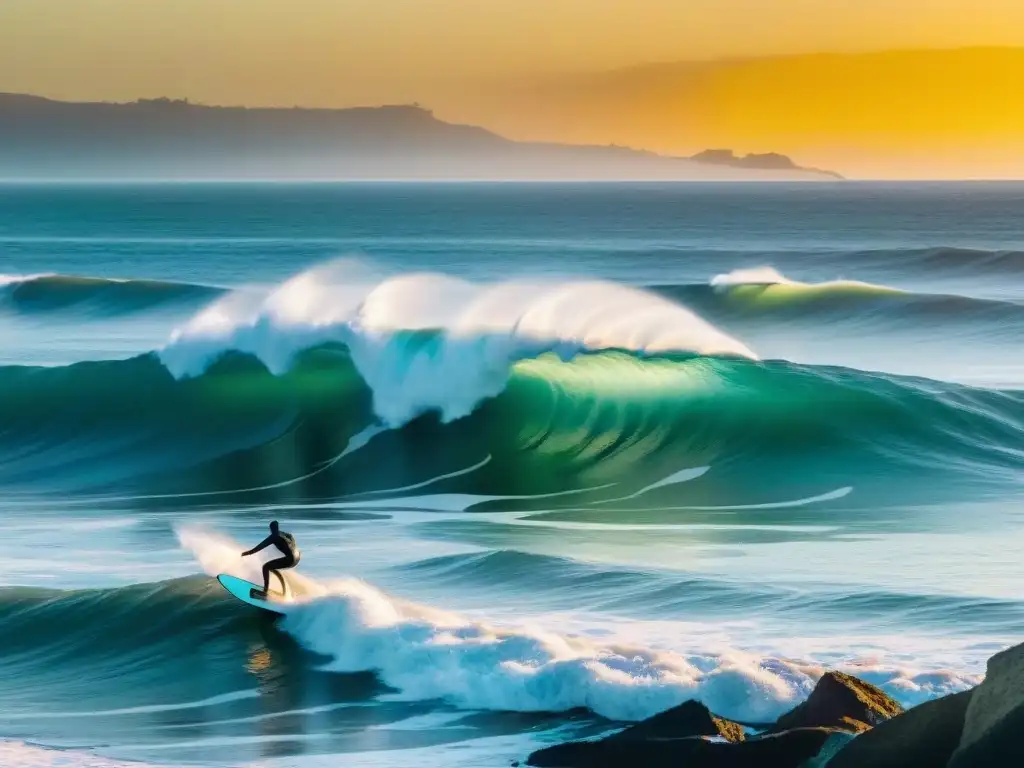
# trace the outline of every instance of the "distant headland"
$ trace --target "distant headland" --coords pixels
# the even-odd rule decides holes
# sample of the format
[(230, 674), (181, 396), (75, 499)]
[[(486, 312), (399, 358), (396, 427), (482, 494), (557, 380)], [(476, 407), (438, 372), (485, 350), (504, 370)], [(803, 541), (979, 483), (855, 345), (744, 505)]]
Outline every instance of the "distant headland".
[(677, 157), (617, 146), (598, 146), (513, 141), (480, 127), (445, 122), (418, 105), (324, 109), (220, 107), (162, 98), (123, 103), (58, 101), (24, 94), (0, 94), (0, 179), (191, 179), (372, 180), (761, 181), (810, 181), (843, 178), (837, 173), (802, 167), (780, 153), (738, 156), (730, 150), (712, 149), (690, 157)]

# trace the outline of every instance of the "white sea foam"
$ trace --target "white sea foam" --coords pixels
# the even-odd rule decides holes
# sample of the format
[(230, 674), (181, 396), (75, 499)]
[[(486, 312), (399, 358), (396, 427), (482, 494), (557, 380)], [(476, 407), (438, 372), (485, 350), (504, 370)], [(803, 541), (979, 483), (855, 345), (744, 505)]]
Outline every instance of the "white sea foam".
[(723, 287), (741, 285), (774, 285), (778, 284), (787, 285), (801, 284), (787, 278), (771, 266), (760, 266), (762, 267), (744, 268), (737, 269), (728, 273), (720, 274), (711, 279), (711, 285), (715, 287)]
[(407, 274), (383, 279), (351, 261), (338, 261), (304, 272), (262, 296), (249, 291), (229, 294), (176, 330), (159, 354), (165, 366), (178, 378), (200, 375), (229, 350), (255, 355), (276, 375), (289, 370), (298, 352), (326, 343), (342, 343), (350, 350), (354, 364), (373, 392), (375, 413), (389, 426), (398, 426), (426, 411), (438, 411), (446, 421), (466, 416), (483, 400), (502, 392), (515, 362), (551, 352), (566, 360), (583, 353), (614, 349), (644, 354), (671, 353), (755, 357), (752, 351), (685, 308), (646, 291), (599, 281), (478, 285), (438, 274)]
[(34, 273), (32, 274), (19, 275), (5, 274), (0, 274), (0, 288), (18, 285), (42, 278), (53, 277), (55, 273)]
[[(372, 671), (410, 700), (442, 699), (465, 709), (511, 711), (565, 711), (582, 707), (612, 719), (639, 720), (691, 698), (699, 699), (720, 715), (753, 722), (769, 722), (807, 696), (824, 669), (820, 664), (720, 647), (701, 651), (702, 632), (688, 636), (681, 625), (677, 642), (694, 646), (685, 652), (649, 647), (629, 641), (568, 635), (527, 624), (495, 626), (488, 622), (400, 599), (355, 578), (321, 582), (293, 575), (301, 599), (281, 624), (304, 647), (330, 658), (327, 669), (342, 672)], [(252, 579), (257, 564), (243, 563), (238, 556), (241, 546), (223, 537), (193, 529), (182, 529), (178, 538), (192, 551), (208, 573), (230, 572)], [(863, 671), (906, 699), (918, 700), (962, 685), (937, 673), (908, 672), (878, 663)]]
[(138, 763), (114, 760), (98, 756), (83, 750), (50, 749), (32, 744), (15, 741), (0, 741), (0, 764), (6, 768), (137, 768)]

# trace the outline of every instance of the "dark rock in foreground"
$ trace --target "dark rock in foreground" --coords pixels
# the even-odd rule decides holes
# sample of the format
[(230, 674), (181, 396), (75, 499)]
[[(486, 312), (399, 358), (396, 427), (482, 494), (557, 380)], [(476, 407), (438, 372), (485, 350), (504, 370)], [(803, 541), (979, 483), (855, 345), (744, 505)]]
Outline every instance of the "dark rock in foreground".
[(696, 700), (690, 700), (633, 725), (624, 730), (595, 741), (573, 742), (556, 746), (534, 753), (529, 759), (531, 765), (612, 765), (607, 760), (625, 760), (628, 754), (641, 753), (643, 761), (674, 761), (691, 750), (703, 748), (698, 744), (683, 743), (696, 739), (704, 744), (702, 737), (710, 737), (723, 740), (728, 743), (744, 741), (745, 736), (743, 726), (713, 715), (706, 706)]
[(903, 712), (903, 707), (878, 688), (853, 676), (839, 672), (827, 672), (818, 682), (808, 699), (784, 715), (769, 729), (769, 733), (778, 733), (798, 728), (825, 727), (857, 733), (862, 732)]
[(696, 700), (690, 700), (678, 706), (660, 713), (611, 736), (605, 740), (624, 740), (675, 739), (704, 736), (709, 737), (720, 737), (729, 742), (736, 742), (744, 740), (744, 730), (742, 726), (734, 722), (713, 715), (706, 706)]
[(846, 746), (827, 764), (829, 768), (903, 768), (908, 765), (917, 768), (944, 768), (959, 743), (966, 713), (973, 691), (969, 690), (921, 704), (859, 736)]
[(1024, 669), (1024, 645), (1018, 645), (991, 657), (988, 662), (985, 680), (973, 690), (966, 711), (959, 747), (948, 764), (950, 768), (983, 768), (989, 766), (1024, 766)]
[(879, 689), (849, 675), (831, 672), (823, 676), (808, 699), (785, 715), (765, 734), (746, 740), (743, 725), (715, 716), (701, 702), (689, 701), (603, 739), (562, 744), (535, 752), (528, 759), (528, 764), (542, 768), (658, 768), (662, 766), (676, 768), (794, 768), (807, 765), (822, 765), (834, 754), (843, 752), (850, 733), (859, 733), (902, 712), (902, 707)]
[(795, 729), (767, 737), (735, 743), (711, 741), (701, 737), (640, 740), (611, 738), (590, 742), (571, 742), (535, 752), (528, 759), (527, 764), (541, 768), (693, 768), (797, 768), (816, 755), (834, 732), (826, 728)]

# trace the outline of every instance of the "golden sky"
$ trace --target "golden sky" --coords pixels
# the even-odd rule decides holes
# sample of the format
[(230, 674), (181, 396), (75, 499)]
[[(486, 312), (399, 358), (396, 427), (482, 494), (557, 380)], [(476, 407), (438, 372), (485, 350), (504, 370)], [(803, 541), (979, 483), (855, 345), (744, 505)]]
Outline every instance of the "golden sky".
[[(848, 53), (975, 46), (1024, 46), (1024, 0), (0, 0), (0, 91), (31, 93), (72, 100), (125, 100), (163, 95), (213, 104), (340, 106), (418, 101), (436, 108), (441, 117), (479, 123), (516, 138), (627, 144), (676, 153), (695, 152), (707, 146), (727, 146), (742, 151), (781, 151), (803, 162), (850, 172), (853, 164), (875, 175), (934, 174), (1024, 174), (1024, 106), (1007, 111), (1006, 101), (1020, 102), (1013, 89), (1024, 86), (1024, 64), (986, 52), (934, 61), (921, 54), (818, 59), (813, 56), (767, 59), (765, 63), (702, 70), (699, 77), (649, 67), (580, 84), (565, 73), (598, 73), (645, 64), (830, 52)], [(530, 92), (540, 82), (547, 95)]]
[(788, 53), (982, 45), (1024, 45), (1024, 0), (0, 0), (0, 90), (40, 93), (65, 98), (85, 99), (169, 95), (216, 103), (338, 106), (430, 96), (436, 87), (467, 79), (528, 73), (599, 70), (652, 62)]

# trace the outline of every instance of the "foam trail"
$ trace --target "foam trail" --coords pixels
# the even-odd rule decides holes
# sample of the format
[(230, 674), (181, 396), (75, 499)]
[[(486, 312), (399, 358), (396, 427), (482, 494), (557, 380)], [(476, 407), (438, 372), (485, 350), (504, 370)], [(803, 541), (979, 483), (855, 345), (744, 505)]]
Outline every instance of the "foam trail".
[[(282, 620), (281, 626), (306, 648), (331, 659), (325, 668), (340, 672), (372, 671), (407, 700), (445, 700), (461, 708), (477, 710), (562, 712), (582, 707), (614, 720), (639, 720), (694, 697), (719, 714), (747, 722), (769, 722), (807, 695), (824, 668), (815, 663), (805, 663), (731, 649), (686, 654), (635, 645), (568, 636), (530, 625), (502, 627), (391, 596), (363, 581), (349, 578), (324, 583), (290, 573), (289, 582), (300, 596), (297, 606)], [(256, 566), (238, 558), (241, 547), (228, 537), (190, 527), (177, 530), (182, 545), (192, 550), (207, 573), (228, 572), (247, 578)], [(887, 668), (875, 661), (871, 677), (904, 700), (916, 701), (970, 685), (971, 681), (940, 673)], [(673, 643), (684, 646), (706, 644), (706, 627), (694, 625), (694, 637), (686, 637), (687, 627), (676, 627)]]
[[(328, 668), (343, 672), (372, 671), (412, 700), (445, 699), (462, 708), (509, 711), (567, 711), (581, 706), (612, 719), (639, 720), (689, 698), (703, 699), (714, 711), (750, 720), (769, 720), (784, 711), (812, 688), (815, 670), (778, 661), (770, 671), (759, 658), (739, 652), (686, 658), (673, 653), (620, 645), (602, 645), (583, 638), (567, 637), (538, 628), (501, 629), (448, 612), (394, 598), (356, 578), (322, 583), (289, 571), (288, 581), (301, 602), (284, 620), (282, 626), (308, 649), (332, 658)], [(194, 554), (204, 571), (211, 575), (227, 573), (251, 580), (258, 574), (258, 562), (240, 558), (241, 545), (225, 535), (190, 525), (176, 529), (180, 543)]]
[(88, 711), (13, 713), (5, 714), (5, 719), (16, 720), (25, 719), (34, 720), (58, 718), (88, 718), (160, 713), (164, 712), (203, 708), (253, 698), (257, 698), (261, 695), (257, 689), (249, 689), (222, 694), (197, 701), (168, 704), (157, 704), (115, 709), (92, 711)]
[(68, 504), (88, 504), (161, 499), (179, 499), (220, 496), (280, 489), (305, 481), (330, 469), (345, 457), (368, 444), (376, 436), (387, 430), (382, 425), (373, 424), (353, 436), (341, 452), (306, 474), (267, 485), (221, 490), (184, 493), (155, 494), (115, 497), (111, 496), (103, 497), (92, 496), (78, 500), (68, 500)]
[(479, 462), (471, 466), (439, 475), (417, 483), (400, 487), (371, 491), (355, 495), (362, 496), (372, 496), (386, 494), (392, 494), (425, 488), (446, 480), (468, 475), (482, 468), (491, 462), (493, 457), (489, 455)]
[[(733, 505), (697, 505), (657, 507), (657, 511), (735, 511), (781, 509), (796, 508), (844, 498), (853, 492), (853, 486), (846, 486), (814, 496), (784, 501)], [(618, 528), (642, 530), (673, 529), (691, 528), (691, 524), (667, 525), (662, 526), (641, 524), (618, 525), (611, 523), (601, 523), (601, 528)], [(583, 528), (598, 525), (597, 523), (579, 523), (575, 524), (562, 522), (558, 526), (568, 526), (577, 525)], [(594, 505), (636, 498), (631, 496), (618, 499), (612, 499), (607, 502), (599, 501)], [(608, 512), (630, 512), (628, 508), (621, 509), (609, 509)], [(542, 523), (553, 527), (556, 523)], [(535, 524), (541, 521), (531, 521)]]
[[(821, 666), (731, 649), (685, 654), (640, 646), (567, 636), (533, 626), (499, 627), (392, 597), (372, 586), (352, 579), (327, 584), (328, 593), (287, 614), (282, 626), (305, 647), (333, 658), (326, 668), (342, 672), (373, 671), (408, 700), (442, 699), (462, 708), (504, 711), (568, 711), (582, 707), (614, 720), (641, 720), (691, 698), (701, 701), (718, 714), (746, 722), (770, 722), (808, 695), (825, 668)], [(966, 687), (977, 681), (944, 673), (887, 668), (875, 663), (871, 678), (905, 701), (916, 703), (935, 695)], [(673, 643), (705, 643), (706, 628), (697, 626), (694, 638), (677, 637)]]
[(275, 375), (288, 371), (299, 351), (334, 342), (346, 346), (362, 378), (372, 390), (375, 412), (386, 425), (396, 427), (427, 411), (438, 411), (448, 421), (468, 415), (481, 401), (501, 393), (516, 362), (552, 352), (565, 361), (584, 353), (618, 349), (641, 354), (686, 354), (755, 357), (752, 351), (678, 304), (641, 290), (599, 281), (536, 284), (518, 283), (479, 285), (436, 274), (407, 274), (382, 280), (349, 261), (338, 261), (304, 272), (262, 298), (250, 293), (228, 295), (175, 331), (159, 356), (175, 377), (198, 376), (230, 350), (257, 356)]
[(403, 697), (414, 700), (444, 699), (462, 708), (507, 711), (567, 711), (581, 706), (611, 719), (640, 720), (689, 698), (700, 698), (715, 711), (750, 720), (771, 720), (808, 692), (813, 684), (813, 671), (780, 662), (775, 670), (768, 670), (757, 657), (740, 653), (686, 658), (676, 654), (637, 647), (604, 645), (535, 628), (500, 629), (450, 613), (392, 598), (363, 581), (347, 580), (331, 583), (327, 595), (302, 606), (285, 617), (283, 627), (308, 649), (333, 657), (327, 668), (340, 672), (375, 671), (385, 683), (400, 690)]
[(679, 510), (711, 511), (718, 510), (744, 510), (767, 509), (777, 509), (806, 506), (821, 502), (835, 500), (846, 497), (853, 492), (853, 487), (845, 486), (816, 496), (778, 502), (769, 502), (756, 504), (736, 505), (702, 506), (668, 507), (664, 509)]
[(490, 495), (459, 493), (439, 494), (390, 498), (381, 500), (371, 499), (361, 501), (332, 503), (332, 508), (340, 509), (347, 508), (368, 508), (387, 509), (413, 507), (419, 510), (427, 510), (457, 512), (464, 512), (473, 506), (484, 503), (496, 501), (535, 500), (562, 497), (592, 492), (612, 487), (613, 483), (541, 494), (521, 495)]
[(706, 474), (710, 470), (710, 466), (700, 466), (702, 467), (687, 468), (679, 471), (663, 479), (645, 487), (634, 493), (627, 496), (595, 501), (593, 504), (597, 505), (629, 500), (637, 498), (652, 490), (664, 487), (683, 483), (698, 479)]

